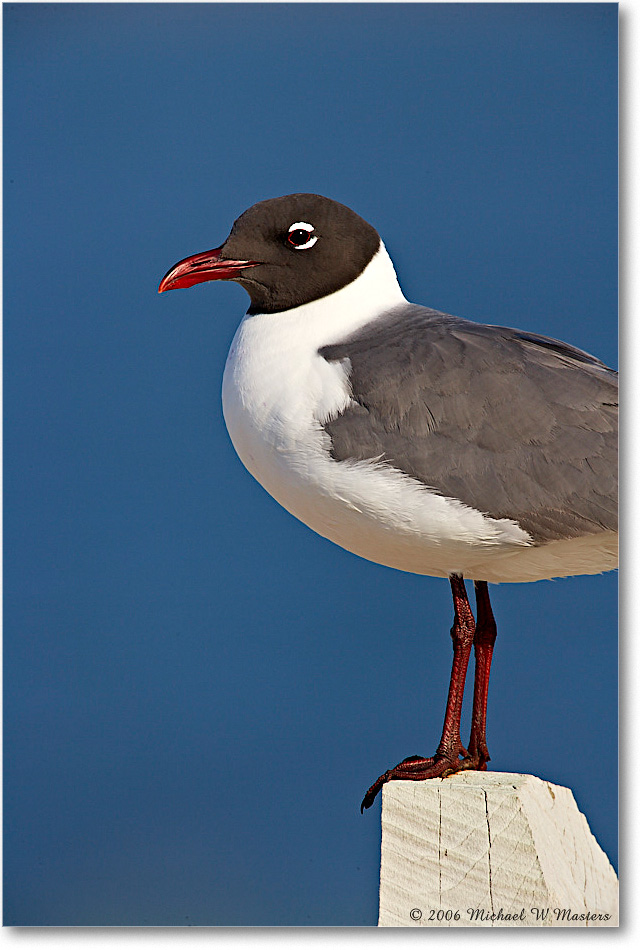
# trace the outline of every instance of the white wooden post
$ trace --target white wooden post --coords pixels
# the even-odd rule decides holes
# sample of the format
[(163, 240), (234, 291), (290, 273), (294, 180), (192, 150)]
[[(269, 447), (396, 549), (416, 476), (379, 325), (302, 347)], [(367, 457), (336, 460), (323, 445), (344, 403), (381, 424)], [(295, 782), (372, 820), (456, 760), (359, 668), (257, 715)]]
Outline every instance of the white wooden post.
[(379, 926), (492, 927), (613, 927), (618, 925), (618, 880), (608, 860), (595, 839), (570, 790), (530, 775), (490, 772), (465, 772), (443, 779), (391, 782), (383, 787)]

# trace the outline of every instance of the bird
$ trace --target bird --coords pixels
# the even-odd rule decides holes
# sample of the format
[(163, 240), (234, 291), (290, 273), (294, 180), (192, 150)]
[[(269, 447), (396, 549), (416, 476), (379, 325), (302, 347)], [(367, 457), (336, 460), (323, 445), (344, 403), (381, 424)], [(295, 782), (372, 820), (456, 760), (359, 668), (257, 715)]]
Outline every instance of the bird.
[[(434, 756), (412, 755), (381, 774), (365, 793), (360, 810), (371, 807), (383, 785), (392, 780), (420, 781), (488, 767), (486, 720), (490, 671), (497, 630), (487, 585), (610, 572), (618, 565), (617, 450), (618, 374), (595, 357), (562, 341), (522, 330), (478, 323), (407, 301), (402, 291), (392, 262), (378, 231), (349, 207), (322, 195), (299, 193), (260, 201), (239, 216), (222, 246), (182, 259), (163, 276), (158, 293), (215, 280), (235, 281), (247, 291), (251, 302), (232, 340), (222, 379), (223, 416), (234, 448), (245, 467), (281, 506), (317, 533), (364, 559), (406, 572), (449, 579), (453, 601), (453, 658), (442, 734)], [(465, 746), (461, 737), (462, 702), (471, 652), (475, 665), (470, 739)], [(476, 617), (467, 594), (465, 580), (474, 582)]]

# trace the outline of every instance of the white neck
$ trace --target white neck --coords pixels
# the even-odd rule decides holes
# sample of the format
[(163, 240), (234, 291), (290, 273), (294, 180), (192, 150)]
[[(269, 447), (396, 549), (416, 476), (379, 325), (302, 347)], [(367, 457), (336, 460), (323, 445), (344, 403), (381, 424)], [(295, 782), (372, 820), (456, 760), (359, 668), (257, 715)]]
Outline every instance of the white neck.
[(298, 337), (303, 333), (309, 342), (316, 347), (338, 340), (367, 323), (379, 314), (407, 302), (400, 288), (394, 267), (382, 240), (377, 252), (361, 274), (352, 282), (334, 293), (294, 308), (274, 314), (255, 314), (246, 316), (245, 320), (278, 321), (282, 334), (287, 333), (286, 326)]
[(319, 348), (340, 341), (384, 312), (406, 303), (391, 261), (382, 242), (378, 251), (362, 273), (350, 284), (330, 295), (282, 312), (246, 314), (238, 328), (229, 353), (223, 380), (223, 403), (226, 422), (237, 451), (249, 469), (254, 472), (245, 441), (250, 431), (260, 432), (274, 443), (285, 440), (288, 444), (301, 437), (301, 431), (308, 433), (317, 420), (339, 412), (351, 398), (344, 368), (340, 364), (329, 363), (319, 355)]

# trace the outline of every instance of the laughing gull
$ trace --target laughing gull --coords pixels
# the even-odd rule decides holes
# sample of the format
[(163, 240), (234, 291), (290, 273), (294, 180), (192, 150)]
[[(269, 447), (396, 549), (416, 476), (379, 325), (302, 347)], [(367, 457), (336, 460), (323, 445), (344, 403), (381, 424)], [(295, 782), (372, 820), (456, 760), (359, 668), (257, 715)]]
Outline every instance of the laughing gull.
[[(246, 468), (283, 507), (318, 533), (363, 558), (411, 573), (449, 578), (454, 602), (453, 661), (442, 737), (434, 757), (411, 756), (380, 776), (367, 792), (360, 809), (369, 808), (385, 781), (421, 780), (487, 766), (486, 701), (496, 628), (487, 583), (522, 582), (607, 571), (617, 567), (617, 374), (599, 360), (570, 345), (529, 332), (476, 323), (407, 302), (400, 289), (393, 265), (376, 230), (346, 206), (316, 194), (296, 194), (259, 202), (239, 217), (223, 246), (179, 261), (162, 279), (159, 292), (217, 279), (235, 280), (248, 291), (252, 303), (234, 336), (223, 376), (223, 413), (233, 445)], [(475, 664), (472, 724), (469, 745), (464, 747), (459, 730), (468, 659), (474, 645)], [(463, 579), (474, 580), (477, 614), (475, 622)]]

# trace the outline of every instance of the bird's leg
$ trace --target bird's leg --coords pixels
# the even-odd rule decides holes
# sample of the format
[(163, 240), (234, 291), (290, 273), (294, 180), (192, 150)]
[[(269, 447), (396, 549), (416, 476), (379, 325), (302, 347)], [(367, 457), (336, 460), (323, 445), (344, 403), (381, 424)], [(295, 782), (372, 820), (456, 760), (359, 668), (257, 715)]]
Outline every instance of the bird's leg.
[(486, 718), (489, 678), (493, 651), (497, 631), (489, 596), (487, 581), (474, 581), (477, 609), (477, 618), (474, 638), (475, 668), (471, 731), (468, 751), (472, 764), (467, 767), (479, 770), (486, 770), (486, 764), (490, 759), (486, 742)]
[[(368, 790), (361, 804), (361, 811), (371, 806), (383, 785), (391, 780), (409, 780), (416, 781), (443, 776), (459, 771), (467, 760), (468, 752), (463, 745), (460, 734), (461, 712), (467, 668), (475, 634), (475, 624), (462, 575), (451, 575), (450, 580), (453, 597), (455, 616), (451, 632), (454, 654), (443, 731), (436, 753), (433, 757), (409, 756), (394, 768), (382, 774)], [(466, 757), (462, 761), (460, 755)]]
[(451, 575), (450, 579), (455, 613), (454, 622), (450, 632), (453, 643), (454, 654), (446, 710), (442, 735), (435, 757), (450, 760), (457, 759), (460, 754), (466, 757), (468, 753), (463, 745), (460, 734), (460, 724), (465, 682), (468, 664), (475, 633), (475, 624), (462, 575)]

